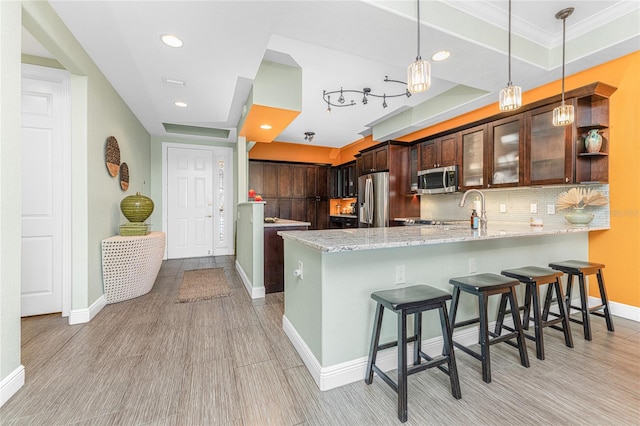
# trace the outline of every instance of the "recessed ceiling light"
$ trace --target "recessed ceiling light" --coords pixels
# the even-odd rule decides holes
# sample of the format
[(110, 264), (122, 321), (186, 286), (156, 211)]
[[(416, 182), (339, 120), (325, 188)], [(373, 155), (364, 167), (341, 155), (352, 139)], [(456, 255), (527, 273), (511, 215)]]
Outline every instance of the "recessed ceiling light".
[(260, 125), (260, 128), (265, 130), (269, 130), (272, 129), (272, 126), (268, 124), (262, 124), (264, 125)]
[(442, 61), (447, 59), (451, 56), (451, 52), (445, 50), (441, 50), (433, 54), (431, 58), (434, 61)]
[(174, 106), (175, 105), (179, 107), (183, 107), (181, 108), (187, 107), (187, 103), (181, 101), (178, 101), (174, 102)]
[(183, 46), (183, 42), (176, 36), (172, 34), (165, 34), (161, 36), (161, 40), (167, 45), (171, 47), (181, 47)]

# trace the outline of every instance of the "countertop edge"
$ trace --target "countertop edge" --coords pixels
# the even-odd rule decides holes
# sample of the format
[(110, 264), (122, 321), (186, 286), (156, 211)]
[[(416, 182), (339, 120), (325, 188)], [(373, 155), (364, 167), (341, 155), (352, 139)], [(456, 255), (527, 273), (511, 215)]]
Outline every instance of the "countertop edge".
[(495, 230), (490, 226), (488, 230), (452, 229), (447, 229), (443, 227), (425, 226), (380, 228), (357, 228), (345, 230), (305, 231), (278, 231), (279, 236), (323, 252), (343, 252), (429, 245), (511, 238), (531, 237), (608, 230), (608, 227), (578, 227), (567, 225), (561, 225), (542, 227), (533, 227), (528, 224), (513, 224), (501, 223), (494, 226)]

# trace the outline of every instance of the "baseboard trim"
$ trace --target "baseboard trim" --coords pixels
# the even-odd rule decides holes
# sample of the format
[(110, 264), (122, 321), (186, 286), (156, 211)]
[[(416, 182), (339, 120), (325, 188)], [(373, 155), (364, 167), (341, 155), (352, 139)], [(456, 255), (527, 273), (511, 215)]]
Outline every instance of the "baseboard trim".
[[(609, 305), (612, 315), (631, 320), (636, 322), (640, 322), (640, 308), (629, 305), (623, 304), (616, 302), (609, 301)], [(602, 303), (600, 297), (589, 297), (590, 306), (598, 305)], [(574, 300), (573, 304), (578, 306), (580, 303), (579, 298)]]
[(243, 269), (240, 263), (236, 259), (235, 264), (236, 269), (244, 285), (247, 292), (252, 299), (264, 298), (266, 293), (264, 287), (254, 288), (250, 280)]
[[(289, 338), (320, 390), (325, 391), (364, 379), (368, 357), (363, 357), (323, 368), (286, 316), (283, 316), (283, 330)], [(389, 371), (397, 368), (397, 349), (394, 348), (378, 352), (376, 364), (382, 371)], [(439, 355), (442, 350), (443, 340), (441, 335), (433, 338), (422, 341), (421, 346), (423, 352), (431, 356)], [(454, 333), (455, 340), (464, 345), (470, 345), (478, 341), (477, 328), (460, 330)], [(407, 350), (408, 357), (412, 354), (413, 343), (409, 343)], [(505, 324), (510, 325), (506, 318)]]
[(24, 385), (25, 381), (25, 369), (23, 365), (20, 366), (12, 372), (4, 379), (0, 383), (0, 408)]
[(69, 325), (79, 324), (86, 323), (90, 321), (105, 307), (107, 303), (106, 298), (102, 295), (88, 308), (85, 309), (71, 310), (69, 317)]

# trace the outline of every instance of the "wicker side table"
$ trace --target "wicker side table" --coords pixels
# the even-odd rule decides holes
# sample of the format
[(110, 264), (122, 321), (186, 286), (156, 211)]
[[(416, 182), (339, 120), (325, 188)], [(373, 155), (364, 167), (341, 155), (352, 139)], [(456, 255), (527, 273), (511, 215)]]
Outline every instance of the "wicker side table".
[(104, 293), (107, 303), (114, 303), (138, 297), (147, 293), (152, 289), (163, 259), (165, 246), (165, 232), (152, 232), (144, 236), (115, 236), (102, 240), (102, 264)]

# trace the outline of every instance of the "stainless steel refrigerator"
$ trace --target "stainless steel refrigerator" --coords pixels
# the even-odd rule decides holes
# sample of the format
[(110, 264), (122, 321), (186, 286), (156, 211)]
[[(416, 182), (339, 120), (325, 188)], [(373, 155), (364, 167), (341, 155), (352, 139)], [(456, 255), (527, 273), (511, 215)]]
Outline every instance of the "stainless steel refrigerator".
[(359, 227), (389, 227), (389, 172), (378, 172), (360, 176), (358, 182)]

